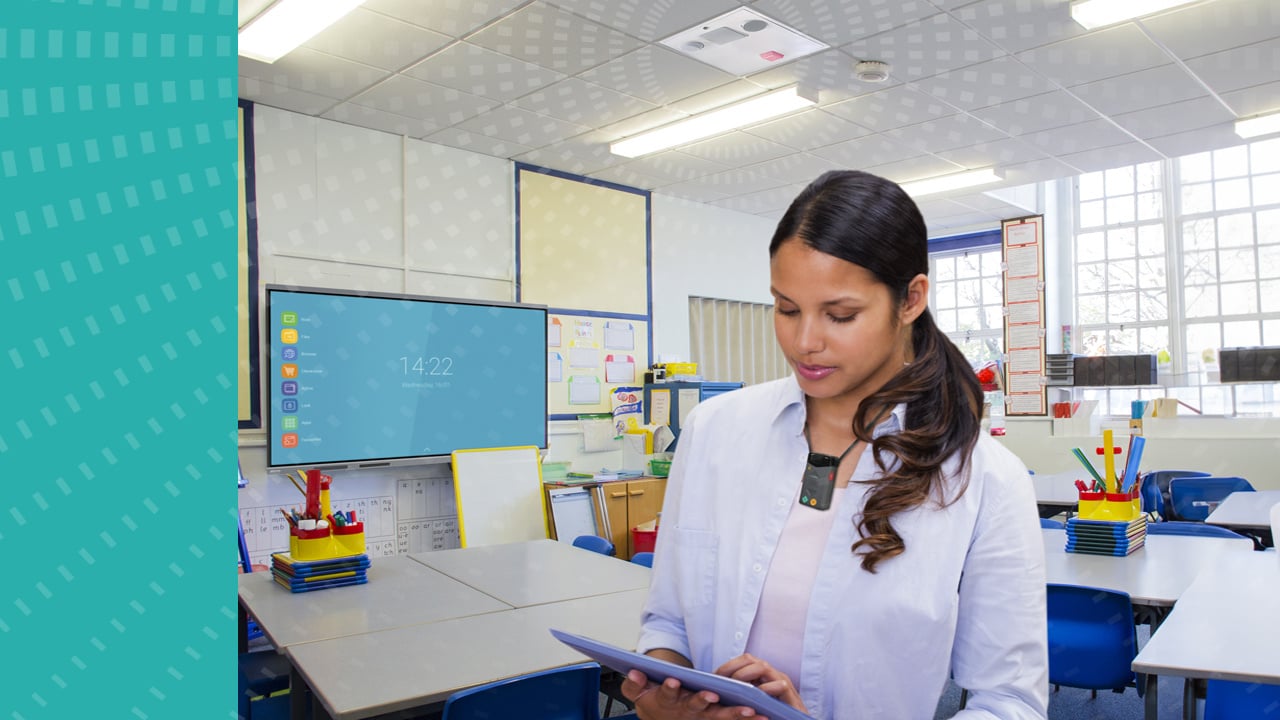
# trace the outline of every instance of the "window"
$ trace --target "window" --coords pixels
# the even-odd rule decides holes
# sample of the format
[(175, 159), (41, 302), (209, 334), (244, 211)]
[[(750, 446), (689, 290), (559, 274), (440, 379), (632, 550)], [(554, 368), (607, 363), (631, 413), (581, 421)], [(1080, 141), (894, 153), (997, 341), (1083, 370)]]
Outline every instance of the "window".
[(749, 385), (780, 378), (790, 374), (790, 369), (775, 339), (773, 324), (773, 305), (708, 298), (691, 297), (689, 301), (690, 351), (692, 359), (699, 363), (699, 373), (706, 381), (741, 382)]
[(1000, 359), (1003, 352), (1003, 315), (1002, 250), (999, 244), (930, 254), (931, 297), (930, 308), (940, 329), (951, 338), (974, 366)]

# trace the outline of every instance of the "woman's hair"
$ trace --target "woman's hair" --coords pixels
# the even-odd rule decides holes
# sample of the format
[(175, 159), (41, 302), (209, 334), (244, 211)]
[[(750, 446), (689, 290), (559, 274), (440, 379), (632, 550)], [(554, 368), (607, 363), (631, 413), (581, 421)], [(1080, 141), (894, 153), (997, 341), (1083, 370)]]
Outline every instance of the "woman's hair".
[[(868, 482), (873, 485), (856, 525), (862, 536), (850, 549), (863, 552), (862, 568), (873, 573), (878, 562), (902, 553), (906, 546), (890, 521), (895, 514), (914, 508), (932, 496), (944, 503), (955, 502), (967, 485), (969, 456), (979, 437), (982, 391), (968, 360), (936, 325), (927, 307), (913, 323), (912, 340), (915, 359), (860, 405), (853, 420), (853, 433), (864, 442), (869, 442), (882, 477)], [(800, 193), (781, 219), (768, 249), (772, 257), (782, 244), (794, 237), (814, 249), (866, 268), (889, 289), (896, 309), (906, 300), (909, 283), (916, 275), (929, 273), (926, 226), (916, 204), (896, 183), (861, 171), (833, 171), (823, 174)], [(901, 433), (884, 435), (872, 441), (867, 435), (876, 416), (900, 403), (907, 403), (906, 426)], [(957, 472), (962, 481), (954, 498), (944, 498), (942, 464), (954, 455), (959, 461)], [(889, 472), (881, 452), (888, 452), (899, 461)]]

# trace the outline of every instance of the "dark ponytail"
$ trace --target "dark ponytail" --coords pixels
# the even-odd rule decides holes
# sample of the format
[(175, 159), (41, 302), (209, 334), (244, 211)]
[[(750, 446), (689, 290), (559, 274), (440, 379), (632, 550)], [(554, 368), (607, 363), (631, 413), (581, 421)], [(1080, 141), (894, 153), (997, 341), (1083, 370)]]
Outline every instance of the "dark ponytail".
[[(927, 308), (912, 324), (913, 361), (861, 403), (852, 421), (856, 437), (869, 444), (882, 477), (872, 481), (857, 527), (862, 537), (852, 545), (852, 551), (862, 554), (862, 568), (873, 573), (878, 562), (905, 552), (905, 544), (891, 524), (892, 517), (922, 504), (932, 497), (945, 505), (958, 499), (967, 485), (969, 459), (979, 435), (982, 392), (969, 362), (938, 327)], [(928, 273), (927, 237), (924, 221), (913, 201), (896, 183), (859, 171), (835, 171), (824, 174), (802, 191), (783, 216), (771, 242), (770, 255), (792, 237), (818, 250), (866, 268), (889, 288), (897, 306), (906, 300), (908, 284), (916, 275)], [(906, 426), (901, 432), (870, 439), (870, 425), (882, 412), (901, 403), (907, 404)], [(954, 457), (959, 461), (957, 471), (962, 482), (953, 497), (944, 497), (942, 464)]]

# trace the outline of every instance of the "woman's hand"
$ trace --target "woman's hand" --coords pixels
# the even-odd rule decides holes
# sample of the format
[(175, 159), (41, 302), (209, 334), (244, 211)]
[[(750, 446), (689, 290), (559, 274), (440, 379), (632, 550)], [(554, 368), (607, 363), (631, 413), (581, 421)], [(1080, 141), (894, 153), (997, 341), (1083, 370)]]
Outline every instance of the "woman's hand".
[(653, 683), (639, 670), (631, 670), (621, 685), (622, 695), (633, 703), (640, 720), (738, 720), (756, 717), (755, 711), (747, 707), (728, 707), (718, 704), (719, 698), (717, 694), (709, 691), (693, 692), (684, 689), (676, 678), (667, 678), (661, 683)]
[(771, 666), (768, 662), (748, 654), (743, 654), (726, 662), (715, 671), (716, 674), (728, 677), (754, 685), (767, 694), (803, 712), (808, 712), (790, 678), (784, 673)]

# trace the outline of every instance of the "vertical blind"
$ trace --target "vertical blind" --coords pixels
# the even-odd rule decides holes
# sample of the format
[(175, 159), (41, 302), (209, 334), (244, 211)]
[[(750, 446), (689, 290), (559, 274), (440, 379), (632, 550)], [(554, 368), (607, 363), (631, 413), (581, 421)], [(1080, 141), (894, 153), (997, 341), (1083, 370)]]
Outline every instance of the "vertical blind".
[(721, 382), (742, 382), (749, 385), (780, 378), (789, 374), (790, 370), (774, 338), (772, 305), (709, 298), (689, 297), (689, 318), (691, 359), (699, 364), (699, 372), (705, 380)]

